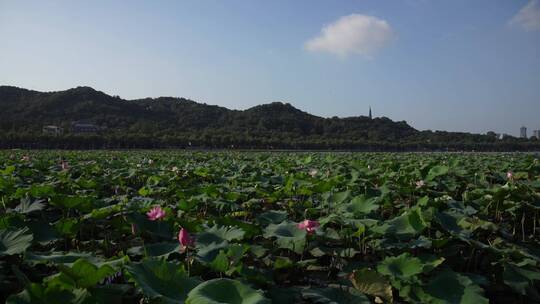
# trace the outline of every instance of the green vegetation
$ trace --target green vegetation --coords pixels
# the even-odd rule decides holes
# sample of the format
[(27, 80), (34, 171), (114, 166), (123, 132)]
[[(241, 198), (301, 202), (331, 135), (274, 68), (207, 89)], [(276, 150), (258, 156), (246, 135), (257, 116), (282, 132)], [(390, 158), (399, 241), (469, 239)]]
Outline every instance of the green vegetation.
[(540, 206), (540, 166), (537, 155), (526, 154), (283, 153), (117, 152), (0, 151), (0, 301), (10, 303), (138, 303), (143, 299), (149, 303), (410, 303), (527, 303), (540, 301), (540, 232), (538, 227)]
[[(124, 100), (86, 87), (82, 87), (58, 92), (44, 93), (0, 85), (0, 148), (54, 148), (58, 149), (119, 148), (161, 148), (176, 147), (266, 149), (354, 149), (370, 151), (385, 151), (464, 150), (493, 151), (540, 150), (540, 141), (521, 139), (509, 137), (499, 141), (494, 134), (488, 135), (435, 131), (417, 131), (405, 122), (395, 122), (385, 117), (371, 119), (365, 116), (342, 118), (324, 118), (312, 115), (297, 109), (291, 105), (278, 102), (257, 106), (243, 111), (231, 110), (221, 107), (208, 105), (181, 98), (163, 97), (154, 99)], [(96, 134), (83, 135), (71, 133), (71, 122), (80, 120), (90, 122), (103, 129)], [(62, 136), (44, 135), (41, 129), (47, 125), (62, 126), (65, 132)]]

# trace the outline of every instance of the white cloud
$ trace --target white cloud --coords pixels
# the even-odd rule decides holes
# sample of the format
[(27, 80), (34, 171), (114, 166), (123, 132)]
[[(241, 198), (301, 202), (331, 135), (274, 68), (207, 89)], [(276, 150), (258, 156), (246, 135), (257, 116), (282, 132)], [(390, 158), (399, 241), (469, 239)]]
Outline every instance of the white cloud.
[(343, 57), (352, 54), (357, 54), (369, 57), (377, 50), (387, 45), (394, 38), (394, 33), (387, 21), (372, 16), (357, 14), (344, 16), (332, 23), (324, 26), (321, 31), (320, 35), (310, 40), (305, 43), (305, 49), (314, 52), (325, 52), (335, 54)]
[(540, 30), (540, 2), (537, 0), (530, 0), (528, 4), (523, 7), (510, 21), (509, 24), (513, 26), (518, 26), (528, 31)]

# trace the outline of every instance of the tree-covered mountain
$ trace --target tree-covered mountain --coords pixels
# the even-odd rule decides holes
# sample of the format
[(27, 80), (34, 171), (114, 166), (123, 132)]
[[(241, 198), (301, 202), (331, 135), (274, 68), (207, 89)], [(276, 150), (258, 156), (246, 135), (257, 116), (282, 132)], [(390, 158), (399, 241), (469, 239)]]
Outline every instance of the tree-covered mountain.
[[(0, 139), (4, 147), (31, 142), (57, 146), (76, 142), (84, 147), (90, 140), (99, 147), (117, 144), (121, 147), (157, 147), (194, 145), (202, 147), (299, 148), (327, 149), (331, 148), (356, 149), (388, 147), (394, 149), (432, 146), (436, 148), (464, 143), (473, 144), (490, 144), (497, 140), (489, 136), (464, 133), (417, 131), (404, 121), (396, 122), (384, 117), (371, 119), (365, 116), (341, 118), (324, 118), (304, 112), (287, 103), (276, 102), (256, 106), (242, 111), (211, 105), (203, 104), (184, 98), (165, 97), (128, 100), (106, 94), (88, 87), (82, 87), (56, 92), (40, 92), (9, 86), (0, 86), (0, 128), (2, 132)], [(70, 132), (73, 121), (85, 121), (100, 127), (101, 131), (96, 134), (83, 136)], [(64, 128), (64, 135), (57, 137), (44, 136), (41, 129), (46, 125), (56, 125)]]

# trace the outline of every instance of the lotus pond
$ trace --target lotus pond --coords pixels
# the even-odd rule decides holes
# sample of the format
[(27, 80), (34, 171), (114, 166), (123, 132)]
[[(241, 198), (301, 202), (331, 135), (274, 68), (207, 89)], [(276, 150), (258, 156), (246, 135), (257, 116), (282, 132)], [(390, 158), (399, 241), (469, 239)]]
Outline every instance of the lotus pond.
[(0, 151), (0, 303), (222, 303), (244, 304), (267, 303), (531, 303), (540, 301), (540, 221), (540, 165), (536, 154), (283, 153), (146, 151)]

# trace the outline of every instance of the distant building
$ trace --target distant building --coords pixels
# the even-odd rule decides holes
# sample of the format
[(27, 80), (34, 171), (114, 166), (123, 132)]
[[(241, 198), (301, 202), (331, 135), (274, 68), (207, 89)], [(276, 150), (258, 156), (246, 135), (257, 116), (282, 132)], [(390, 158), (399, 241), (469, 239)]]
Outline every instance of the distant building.
[(372, 119), (372, 111), (370, 106), (369, 109), (369, 119)]
[[(500, 133), (494, 133), (493, 137), (494, 136), (496, 139), (502, 140), (505, 135), (506, 134)], [(489, 131), (487, 135), (490, 135)]]
[(63, 128), (53, 125), (46, 125), (48, 126), (44, 126), (42, 130), (43, 133), (49, 135), (58, 136), (63, 134)]
[(96, 125), (91, 123), (78, 121), (72, 122), (71, 129), (72, 133), (81, 134), (93, 134), (99, 132), (100, 128)]
[(520, 128), (520, 138), (527, 138), (527, 128), (524, 126)]
[(511, 138), (512, 136), (508, 134), (504, 133), (496, 133), (496, 138), (500, 140), (502, 140), (506, 138)]
[(540, 130), (534, 130), (533, 133), (533, 137), (537, 137), (535, 138), (540, 140)]

